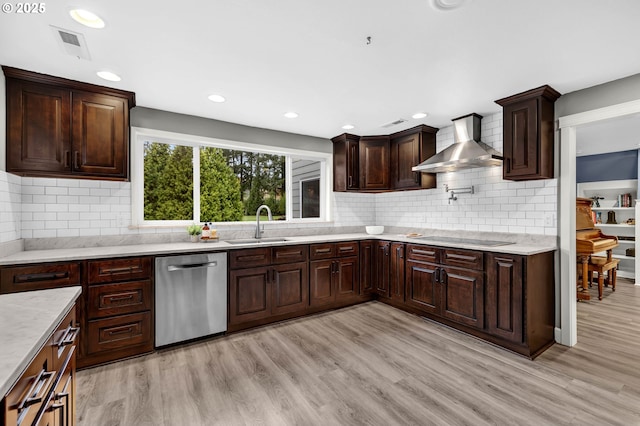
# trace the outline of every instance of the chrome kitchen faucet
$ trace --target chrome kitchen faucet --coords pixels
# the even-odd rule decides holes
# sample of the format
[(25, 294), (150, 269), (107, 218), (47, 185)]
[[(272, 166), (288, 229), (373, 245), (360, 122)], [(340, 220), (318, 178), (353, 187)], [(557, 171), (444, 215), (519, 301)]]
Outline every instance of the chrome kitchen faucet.
[(263, 224), (263, 229), (260, 229), (260, 213), (263, 208), (267, 210), (268, 216), (268, 220), (271, 221), (273, 220), (272, 213), (270, 209), (267, 205), (262, 205), (258, 207), (256, 214), (256, 228), (254, 237), (259, 240), (264, 232), (264, 226)]

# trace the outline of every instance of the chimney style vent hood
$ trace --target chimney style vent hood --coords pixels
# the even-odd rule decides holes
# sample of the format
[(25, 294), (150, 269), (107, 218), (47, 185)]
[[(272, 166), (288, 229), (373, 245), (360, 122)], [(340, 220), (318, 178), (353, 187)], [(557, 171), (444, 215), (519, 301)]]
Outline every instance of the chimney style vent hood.
[(416, 166), (411, 169), (416, 172), (432, 173), (454, 171), (468, 168), (494, 166), (502, 166), (503, 155), (488, 145), (480, 141), (480, 123), (483, 116), (473, 113), (452, 120), (454, 129), (454, 143), (435, 155)]

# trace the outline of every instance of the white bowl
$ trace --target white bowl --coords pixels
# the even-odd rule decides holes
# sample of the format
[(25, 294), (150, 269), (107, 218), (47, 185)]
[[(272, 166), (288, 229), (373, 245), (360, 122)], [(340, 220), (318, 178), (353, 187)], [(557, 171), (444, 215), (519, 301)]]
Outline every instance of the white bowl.
[(365, 229), (366, 229), (366, 233), (372, 235), (378, 235), (383, 233), (384, 231), (384, 226), (366, 226)]

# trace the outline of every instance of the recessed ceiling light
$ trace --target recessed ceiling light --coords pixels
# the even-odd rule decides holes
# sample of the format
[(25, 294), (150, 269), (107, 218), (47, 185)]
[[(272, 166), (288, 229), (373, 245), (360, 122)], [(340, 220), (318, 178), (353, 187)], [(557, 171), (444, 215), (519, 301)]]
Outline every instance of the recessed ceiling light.
[(291, 111), (286, 113), (283, 115), (287, 118), (297, 118), (299, 115), (295, 112)]
[(96, 74), (101, 78), (110, 81), (116, 82), (121, 80), (121, 77), (116, 74), (109, 71), (100, 71)]
[(427, 117), (428, 114), (427, 113), (419, 112), (420, 113), (416, 113), (413, 115), (412, 116), (413, 119), (419, 119)]
[(448, 11), (460, 8), (465, 4), (467, 0), (432, 0), (432, 6), (437, 9), (443, 11)]
[(349, 130), (356, 128), (355, 127), (355, 126), (350, 124), (346, 124), (342, 126), (342, 129)]
[(69, 13), (72, 18), (77, 22), (88, 27), (100, 29), (105, 27), (105, 22), (100, 17), (93, 13), (89, 11), (82, 9), (72, 9)]
[(216, 94), (211, 94), (213, 95), (208, 96), (208, 99), (213, 102), (220, 103), (225, 102), (226, 100), (226, 98), (220, 95)]

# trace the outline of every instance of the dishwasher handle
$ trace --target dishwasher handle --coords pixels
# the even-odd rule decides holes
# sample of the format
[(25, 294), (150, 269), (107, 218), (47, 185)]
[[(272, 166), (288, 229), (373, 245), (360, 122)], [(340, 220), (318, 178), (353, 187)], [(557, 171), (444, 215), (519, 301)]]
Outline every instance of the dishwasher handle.
[(199, 268), (203, 268), (216, 267), (218, 263), (217, 264), (217, 260), (212, 262), (194, 264), (178, 265), (169, 265), (166, 269), (170, 272), (182, 270), (194, 269)]

